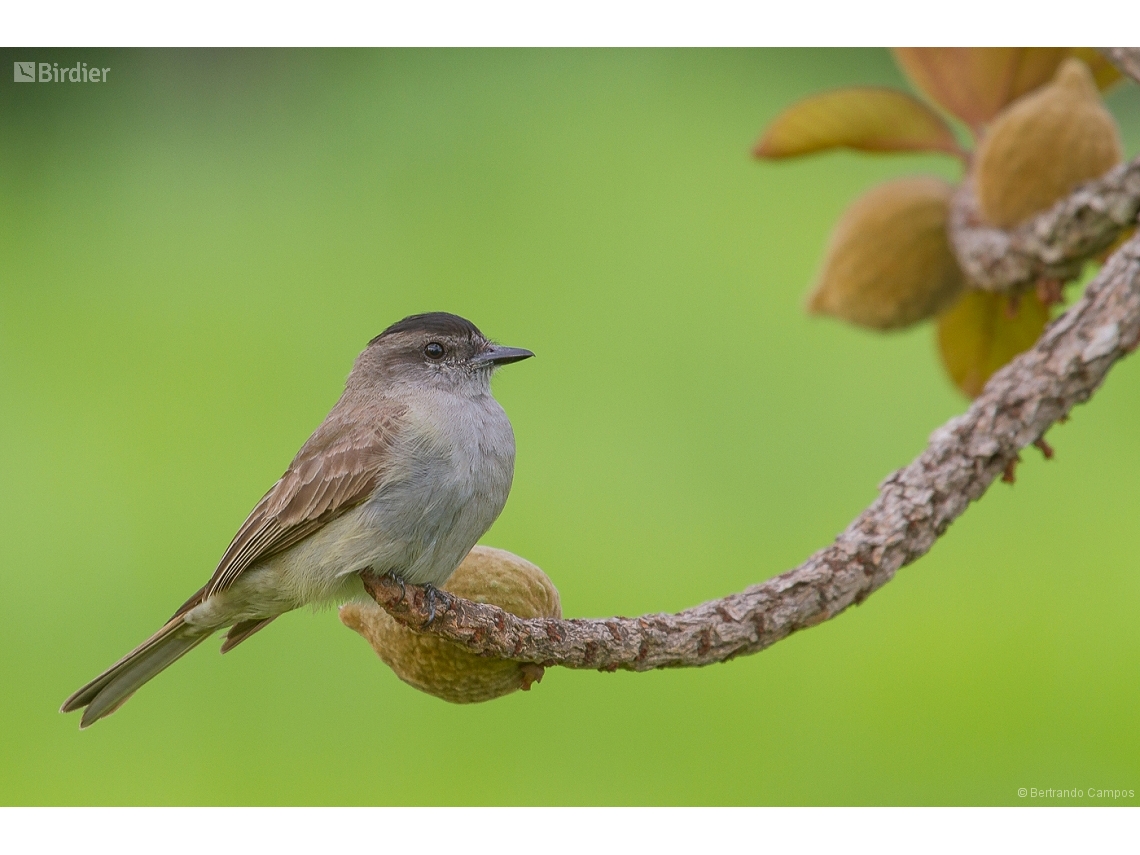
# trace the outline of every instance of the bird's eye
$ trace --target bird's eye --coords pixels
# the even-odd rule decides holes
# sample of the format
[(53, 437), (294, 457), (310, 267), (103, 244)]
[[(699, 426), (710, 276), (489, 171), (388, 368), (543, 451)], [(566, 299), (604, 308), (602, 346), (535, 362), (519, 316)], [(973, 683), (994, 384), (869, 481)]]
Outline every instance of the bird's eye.
[(437, 342), (430, 342), (425, 346), (424, 351), (427, 357), (434, 360), (440, 359), (444, 356), (445, 350), (441, 344)]

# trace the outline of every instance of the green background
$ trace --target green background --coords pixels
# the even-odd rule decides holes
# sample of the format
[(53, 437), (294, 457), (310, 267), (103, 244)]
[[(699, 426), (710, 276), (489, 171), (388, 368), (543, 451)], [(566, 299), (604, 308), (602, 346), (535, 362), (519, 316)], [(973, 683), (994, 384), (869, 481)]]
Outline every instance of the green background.
[[(0, 676), (0, 803), (33, 804), (1020, 804), (1018, 787), (1140, 788), (1138, 568), (1140, 361), (1121, 363), (1092, 403), (1049, 434), (1056, 460), (1027, 452), (1015, 487), (998, 484), (922, 559), (863, 605), (757, 655), (705, 669), (607, 674), (551, 669), (536, 690), (478, 706), (453, 706), (404, 686), (332, 612), (296, 611), (224, 659), (211, 642), (147, 686), (121, 712), (85, 732), (56, 711), (64, 697), (151, 633), (208, 576), (238, 525), (336, 399), (355, 354), (383, 327), (409, 313), (443, 309), (469, 316), (492, 338), (537, 351), (538, 359), (502, 371), (494, 385), (519, 438), (511, 501), (484, 541), (532, 559), (556, 581), (568, 617), (683, 609), (785, 571), (830, 541), (875, 495), (878, 482), (921, 451), (930, 432), (966, 406), (938, 368), (929, 325), (884, 337), (805, 315), (800, 306), (831, 224), (856, 193), (887, 177), (922, 171), (956, 177), (950, 158), (834, 153), (776, 165), (752, 161), (748, 150), (768, 120), (795, 98), (841, 84), (905, 85), (885, 50), (82, 51), (4, 50), (0, 91)], [(19, 58), (111, 67), (103, 85), (13, 85), (6, 70)], [(1109, 97), (1132, 155), (1140, 145), (1140, 91), (1121, 85)]]

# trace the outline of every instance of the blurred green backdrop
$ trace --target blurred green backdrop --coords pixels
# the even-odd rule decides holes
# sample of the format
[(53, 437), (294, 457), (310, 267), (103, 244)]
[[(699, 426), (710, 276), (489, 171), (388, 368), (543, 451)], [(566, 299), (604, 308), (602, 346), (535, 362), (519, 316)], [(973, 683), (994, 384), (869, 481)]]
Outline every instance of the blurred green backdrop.
[[(355, 354), (382, 328), (410, 312), (443, 309), (469, 316), (491, 336), (539, 353), (495, 382), (519, 438), (515, 487), (503, 516), (483, 540), (538, 562), (558, 584), (568, 617), (680, 609), (782, 572), (828, 542), (874, 497), (878, 481), (920, 451), (930, 431), (966, 406), (937, 367), (930, 326), (884, 337), (805, 317), (800, 305), (831, 224), (855, 193), (887, 177), (921, 170), (956, 177), (949, 158), (832, 154), (779, 165), (754, 163), (747, 151), (769, 118), (795, 98), (835, 85), (905, 85), (885, 50), (685, 50), (81, 51), (5, 50), (0, 98), (0, 469), (0, 674), (0, 802), (21, 804), (1019, 804), (1018, 787), (1140, 787), (1138, 565), (1140, 363), (1120, 364), (1093, 402), (1049, 434), (1057, 459), (1027, 453), (1015, 488), (998, 484), (922, 559), (862, 606), (755, 656), (700, 670), (606, 674), (551, 669), (536, 690), (471, 708), (452, 706), (403, 685), (331, 611), (293, 613), (225, 659), (208, 644), (143, 689), (120, 713), (86, 732), (56, 710), (64, 697), (151, 633), (206, 578), (242, 519), (336, 399)], [(12, 60), (110, 66), (106, 85), (20, 85), (5, 76)], [(1140, 93), (1122, 84), (1109, 97), (1132, 155), (1140, 143)]]

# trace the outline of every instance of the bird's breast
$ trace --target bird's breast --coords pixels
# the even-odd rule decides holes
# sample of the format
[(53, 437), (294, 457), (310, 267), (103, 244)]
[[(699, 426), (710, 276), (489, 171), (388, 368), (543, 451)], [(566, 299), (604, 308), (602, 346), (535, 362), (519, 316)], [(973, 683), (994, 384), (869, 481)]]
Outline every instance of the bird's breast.
[(368, 511), (374, 518), (376, 530), (398, 547), (372, 565), (382, 573), (391, 570), (410, 582), (441, 584), (496, 519), (506, 503), (513, 476), (515, 446), (512, 426), (500, 406), (489, 395), (484, 398), (433, 401), (411, 412), (401, 455), (407, 464), (397, 477), (379, 487), (368, 502)]

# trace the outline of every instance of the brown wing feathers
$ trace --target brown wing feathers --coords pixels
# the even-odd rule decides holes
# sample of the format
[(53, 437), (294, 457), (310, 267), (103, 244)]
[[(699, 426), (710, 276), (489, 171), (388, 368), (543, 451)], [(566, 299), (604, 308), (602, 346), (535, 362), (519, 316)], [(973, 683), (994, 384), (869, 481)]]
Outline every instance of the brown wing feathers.
[(370, 424), (358, 421), (350, 425), (331, 416), (302, 448), (284, 475), (255, 507), (235, 536), (209, 582), (179, 613), (219, 591), (225, 590), (253, 563), (288, 548), (311, 534), (344, 512), (366, 500), (382, 479), (389, 462), (389, 453), (397, 421), (404, 411), (394, 412), (390, 406), (380, 418)]

